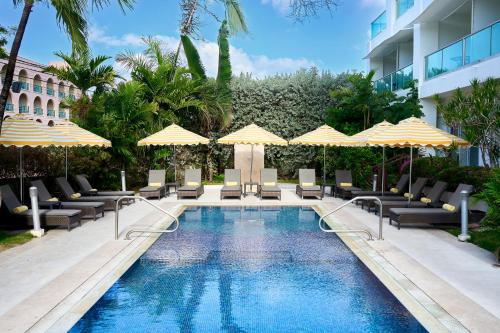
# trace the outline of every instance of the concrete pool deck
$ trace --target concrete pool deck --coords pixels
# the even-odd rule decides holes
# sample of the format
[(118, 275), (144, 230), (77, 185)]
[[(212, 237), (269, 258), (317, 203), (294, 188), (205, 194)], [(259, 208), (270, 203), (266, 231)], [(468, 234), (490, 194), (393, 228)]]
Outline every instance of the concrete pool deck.
[[(144, 203), (138, 202), (120, 211), (120, 240), (114, 241), (114, 213), (108, 212), (104, 218), (86, 223), (70, 232), (62, 229), (49, 231), (44, 237), (0, 253), (0, 272), (2, 279), (0, 286), (0, 332), (13, 332), (58, 330), (57, 322), (81, 299), (95, 292), (93, 288), (102, 281), (114, 281), (155, 239), (139, 238), (132, 241), (124, 240), (124, 231), (133, 226), (147, 228), (155, 225), (164, 216)], [(360, 242), (368, 251), (372, 251), (385, 260), (400, 274), (405, 277), (430, 299), (471, 332), (498, 332), (500, 321), (500, 270), (492, 266), (495, 257), (490, 253), (470, 244), (458, 242), (456, 238), (444, 231), (427, 228), (403, 228), (399, 231), (384, 220), (384, 241)], [(281, 185), (283, 192), (282, 201), (272, 200), (260, 200), (252, 196), (237, 200), (219, 200), (219, 186), (206, 186), (205, 193), (199, 200), (177, 200), (175, 195), (165, 198), (158, 202), (163, 209), (180, 212), (183, 205), (290, 205), (319, 206), (324, 212), (339, 205), (344, 201), (327, 196), (322, 200), (307, 199), (302, 200), (294, 194), (294, 185)], [(333, 222), (337, 219), (344, 227), (369, 228), (376, 235), (378, 228), (378, 217), (352, 205), (333, 217)], [(71, 315), (77, 320), (80, 312), (77, 308)]]

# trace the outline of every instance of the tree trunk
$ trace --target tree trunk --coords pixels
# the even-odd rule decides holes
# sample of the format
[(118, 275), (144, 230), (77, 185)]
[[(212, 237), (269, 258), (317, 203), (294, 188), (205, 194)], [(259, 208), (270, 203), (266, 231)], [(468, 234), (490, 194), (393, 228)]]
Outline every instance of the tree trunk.
[(13, 82), (14, 72), (18, 54), (22, 41), (25, 30), (33, 5), (33, 0), (25, 0), (25, 3), (22, 14), (11, 49), (8, 63), (5, 76), (4, 84), (1, 91), (0, 96), (0, 135), (1, 132), (6, 104), (8, 99), (9, 91)]

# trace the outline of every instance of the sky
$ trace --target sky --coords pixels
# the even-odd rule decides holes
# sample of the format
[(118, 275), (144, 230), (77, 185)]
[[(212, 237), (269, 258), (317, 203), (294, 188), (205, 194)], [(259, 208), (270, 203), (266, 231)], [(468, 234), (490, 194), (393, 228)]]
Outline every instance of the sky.
[[(316, 67), (320, 70), (326, 70), (336, 73), (351, 70), (363, 71), (365, 67), (364, 57), (367, 52), (370, 22), (382, 12), (385, 0), (340, 0), (340, 6), (331, 13), (324, 11), (315, 17), (299, 22), (289, 17), (289, 0), (240, 0), (250, 33), (232, 37), (230, 50), (233, 74), (250, 73), (258, 79), (278, 73), (290, 73), (302, 68)], [(106, 55), (113, 58), (109, 60), (122, 75), (126, 75), (125, 69), (114, 61), (114, 57), (119, 53), (126, 51), (139, 53), (145, 48), (141, 41), (141, 36), (153, 36), (162, 40), (166, 48), (174, 49), (178, 43), (180, 11), (177, 0), (137, 0), (133, 10), (124, 12), (111, 0), (113, 4), (99, 11), (89, 11), (88, 16), (89, 26), (88, 39), (93, 55)], [(20, 52), (21, 56), (46, 64), (50, 61), (58, 60), (53, 53), (59, 51), (70, 53), (70, 42), (66, 34), (57, 23), (54, 10), (40, 3), (34, 7), (27, 27)], [(216, 42), (219, 23), (208, 15), (201, 15), (200, 34), (201, 38), (195, 41), (202, 60), (210, 76), (215, 76), (218, 52)], [(14, 8), (11, 1), (1, 1), (0, 6), (0, 24), (6, 26), (16, 26), (23, 8)], [(222, 13), (216, 0), (209, 0), (213, 12)]]

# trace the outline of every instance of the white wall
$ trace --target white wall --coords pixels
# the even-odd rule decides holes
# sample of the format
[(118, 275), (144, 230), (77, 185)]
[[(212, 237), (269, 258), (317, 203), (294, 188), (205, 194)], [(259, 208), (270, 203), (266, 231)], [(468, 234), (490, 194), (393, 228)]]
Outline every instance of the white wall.
[(403, 42), (399, 44), (399, 50), (398, 57), (399, 55), (398, 64), (398, 69), (404, 68), (405, 67), (413, 63), (413, 41), (409, 41), (407, 42)]
[(499, 20), (500, 20), (500, 0), (473, 0), (473, 32), (478, 31), (486, 27)]

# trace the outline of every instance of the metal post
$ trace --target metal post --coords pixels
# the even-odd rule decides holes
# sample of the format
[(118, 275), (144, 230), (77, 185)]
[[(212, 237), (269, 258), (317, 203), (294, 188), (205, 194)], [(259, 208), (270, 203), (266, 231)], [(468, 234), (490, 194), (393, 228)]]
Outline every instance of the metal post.
[(382, 196), (384, 195), (385, 181), (385, 146), (383, 146), (383, 152), (382, 169), (382, 175), (381, 190)]
[(469, 195), (468, 191), (463, 190), (465, 191), (461, 191), (461, 233), (458, 237), (458, 240), (464, 242), (470, 239), (470, 235), (468, 233), (468, 201)]
[(65, 175), (67, 181), (68, 178), (68, 147), (65, 147)]
[(375, 192), (377, 188), (377, 181), (378, 175), (376, 174), (373, 175), (373, 180), (372, 191), (374, 191)]
[[(252, 143), (251, 148), (251, 155), (250, 172), (250, 183), (252, 183), (253, 164), (253, 156), (254, 146)], [(250, 185), (250, 191), (252, 191), (252, 185)]]
[(19, 173), (20, 181), (20, 197), (21, 203), (24, 203), (24, 185), (23, 180), (24, 176), (23, 165), (23, 149), (21, 146), (20, 151), (19, 157), (20, 171), (20, 175)]
[(326, 146), (325, 144), (323, 154), (324, 159), (323, 168), (323, 188), (325, 187), (326, 183)]
[(412, 172), (413, 154), (413, 146), (411, 146), (410, 149), (410, 161), (409, 178), (409, 189), (408, 202), (408, 206), (412, 205), (411, 204), (411, 194), (412, 176)]
[(31, 207), (32, 211), (33, 225), (34, 229), (32, 231), (31, 229), (31, 234), (36, 237), (41, 237), (44, 235), (44, 231), (41, 227), (40, 224), (40, 220), (38, 202), (38, 192), (36, 187), (30, 187), (29, 191), (31, 199)]
[(125, 171), (122, 170), (121, 173), (121, 183), (122, 191), (126, 191), (126, 182)]
[(175, 183), (177, 178), (176, 177), (177, 172), (176, 163), (176, 147), (174, 144), (173, 148), (174, 152), (174, 181)]

